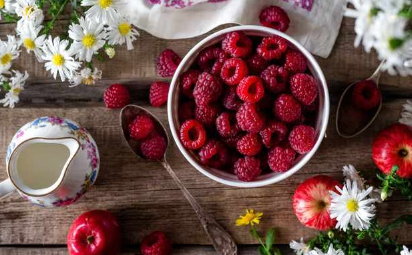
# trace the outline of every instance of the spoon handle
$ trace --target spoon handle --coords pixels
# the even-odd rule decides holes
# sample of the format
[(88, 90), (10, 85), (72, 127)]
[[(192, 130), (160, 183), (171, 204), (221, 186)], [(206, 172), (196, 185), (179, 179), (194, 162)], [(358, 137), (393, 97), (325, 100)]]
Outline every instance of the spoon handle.
[(218, 254), (223, 255), (237, 255), (237, 246), (235, 242), (229, 233), (212, 218), (207, 215), (202, 208), (195, 199), (190, 193), (177, 176), (174, 171), (165, 159), (161, 162), (164, 167), (169, 173), (175, 182), (179, 187), (182, 191), (184, 195), (196, 213), (205, 231), (212, 242), (214, 247)]

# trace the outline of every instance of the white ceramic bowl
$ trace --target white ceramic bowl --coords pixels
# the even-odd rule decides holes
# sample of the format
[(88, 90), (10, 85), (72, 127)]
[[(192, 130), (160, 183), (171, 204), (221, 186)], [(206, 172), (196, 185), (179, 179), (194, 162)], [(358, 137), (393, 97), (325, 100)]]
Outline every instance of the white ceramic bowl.
[[(172, 80), (169, 93), (167, 110), (169, 123), (174, 140), (182, 154), (190, 163), (194, 167), (203, 174), (216, 181), (227, 185), (246, 188), (263, 186), (279, 182), (289, 177), (301, 169), (313, 156), (319, 147), (324, 137), (328, 122), (330, 109), (329, 94), (326, 81), (323, 73), (317, 62), (311, 54), (299, 43), (294, 39), (283, 33), (266, 27), (258, 26), (235, 26), (217, 32), (205, 38), (192, 48), (184, 58), (177, 69)], [(255, 36), (264, 36), (277, 35), (286, 39), (290, 48), (294, 48), (304, 54), (307, 59), (308, 67), (312, 74), (318, 80), (319, 96), (319, 107), (316, 122), (316, 143), (313, 149), (308, 153), (304, 155), (300, 155), (296, 160), (293, 167), (285, 173), (270, 173), (259, 176), (255, 181), (249, 182), (239, 181), (235, 175), (205, 166), (200, 163), (194, 153), (183, 146), (179, 138), (179, 129), (181, 124), (178, 117), (178, 106), (180, 93), (179, 78), (181, 74), (190, 68), (192, 64), (196, 59), (200, 51), (221, 41), (225, 34), (234, 31), (243, 31), (246, 35)]]

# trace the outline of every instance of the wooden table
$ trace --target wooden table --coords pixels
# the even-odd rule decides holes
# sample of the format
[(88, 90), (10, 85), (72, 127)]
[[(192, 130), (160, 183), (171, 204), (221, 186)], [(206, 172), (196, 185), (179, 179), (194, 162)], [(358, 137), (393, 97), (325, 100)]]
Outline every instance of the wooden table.
[[(0, 201), (0, 255), (30, 254), (34, 255), (67, 254), (65, 246), (67, 232), (72, 221), (83, 212), (94, 209), (108, 209), (117, 216), (123, 228), (124, 254), (139, 254), (139, 243), (142, 237), (155, 230), (163, 230), (174, 240), (176, 254), (210, 255), (215, 254), (194, 212), (168, 174), (158, 163), (151, 163), (138, 159), (131, 153), (122, 139), (118, 119), (119, 110), (107, 110), (102, 102), (102, 93), (109, 84), (119, 82), (127, 85), (132, 94), (133, 101), (143, 106), (148, 106), (148, 86), (151, 82), (164, 79), (156, 76), (155, 59), (164, 48), (171, 48), (182, 56), (203, 37), (185, 40), (160, 40), (142, 31), (133, 51), (118, 51), (115, 59), (98, 65), (103, 71), (104, 80), (96, 86), (82, 86), (71, 88), (52, 79), (41, 64), (36, 63), (34, 58), (23, 53), (16, 65), (21, 70), (27, 69), (31, 73), (31, 78), (21, 96), (23, 101), (13, 110), (0, 108), (0, 179), (6, 178), (5, 167), (6, 148), (16, 130), (28, 121), (43, 115), (56, 115), (73, 119), (79, 122), (89, 130), (97, 142), (102, 158), (100, 175), (94, 188), (75, 204), (66, 208), (45, 209), (30, 205), (15, 194)], [(380, 129), (397, 120), (404, 100), (412, 95), (412, 79), (383, 74), (381, 81), (385, 99), (381, 115), (366, 132), (354, 139), (344, 139), (339, 137), (334, 129), (335, 113), (338, 97), (348, 83), (370, 76), (379, 63), (375, 54), (367, 54), (361, 49), (354, 49), (353, 44), (355, 35), (353, 30), (354, 20), (344, 19), (338, 40), (329, 59), (318, 59), (327, 79), (331, 93), (332, 109), (327, 136), (319, 150), (306, 167), (288, 179), (278, 184), (252, 189), (242, 189), (225, 186), (209, 179), (190, 166), (179, 152), (174, 144), (169, 151), (172, 165), (183, 182), (209, 214), (230, 231), (241, 246), (241, 254), (256, 254), (256, 241), (250, 237), (246, 228), (237, 228), (234, 223), (237, 216), (249, 207), (264, 212), (262, 228), (276, 227), (279, 233), (276, 241), (288, 255), (287, 246), (291, 239), (309, 238), (317, 233), (302, 226), (293, 214), (291, 199), (296, 186), (307, 178), (317, 174), (327, 174), (342, 180), (341, 168), (346, 164), (352, 164), (359, 169), (375, 169), (371, 157), (371, 145), (373, 137)], [(411, 203), (396, 195), (388, 201), (378, 206), (379, 218), (384, 224), (393, 217), (412, 212)], [(399, 232), (399, 242), (412, 244), (412, 227), (405, 227)], [(0, 36), (3, 40), (15, 26), (2, 23), (0, 27)], [(167, 124), (166, 108), (149, 108)], [(65, 26), (64, 20), (58, 25)]]

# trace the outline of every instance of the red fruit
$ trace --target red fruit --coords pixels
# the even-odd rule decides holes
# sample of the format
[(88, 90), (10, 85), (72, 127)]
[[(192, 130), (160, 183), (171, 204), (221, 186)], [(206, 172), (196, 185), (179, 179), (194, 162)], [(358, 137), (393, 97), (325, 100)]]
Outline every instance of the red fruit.
[(198, 77), (198, 80), (194, 88), (193, 95), (197, 106), (206, 106), (213, 102), (217, 101), (221, 95), (223, 91), (222, 82), (221, 84), (220, 79), (208, 73), (204, 72)]
[(284, 122), (289, 123), (299, 120), (299, 119), (301, 115), (301, 106), (299, 103), (292, 95), (288, 94), (283, 94), (277, 98), (274, 104), (273, 112), (277, 118)]
[(237, 145), (237, 143), (243, 136), (242, 134), (238, 134), (238, 135), (231, 137), (227, 137), (223, 138), (223, 141), (229, 148), (236, 149)]
[(121, 233), (119, 224), (117, 220), (110, 212), (101, 210), (94, 210), (82, 214), (72, 223), (67, 238), (67, 242), (68, 250), (71, 255), (115, 255), (120, 254), (121, 244)]
[(287, 50), (287, 42), (284, 38), (274, 35), (273, 36), (265, 37), (257, 48), (257, 52), (260, 56), (266, 60), (280, 59), (281, 58), (283, 53)]
[(133, 139), (140, 140), (146, 138), (151, 133), (154, 128), (154, 123), (150, 116), (146, 115), (138, 115), (129, 125), (129, 129), (130, 137), (135, 138)]
[(302, 73), (298, 73), (298, 74), (293, 75), (290, 80), (290, 88), (293, 95), (304, 105), (310, 105), (314, 102), (317, 97), (318, 93), (317, 83), (315, 79), (311, 76), (307, 74)]
[(185, 121), (189, 119), (195, 118), (195, 103), (192, 101), (188, 101), (183, 103), (179, 106), (179, 119), (181, 122)]
[(222, 49), (233, 57), (246, 57), (252, 50), (252, 42), (250, 38), (246, 36), (243, 32), (236, 31), (226, 34), (226, 35), (222, 42)]
[(182, 143), (186, 148), (191, 149), (199, 149), (205, 144), (207, 136), (204, 127), (199, 121), (195, 120), (192, 119), (185, 122), (183, 124), (180, 129), (180, 139)]
[(200, 161), (204, 164), (211, 167), (219, 169), (221, 169), (228, 165), (230, 161), (230, 156), (229, 152), (222, 142), (215, 140), (211, 140), (203, 146), (200, 150), (199, 153)]
[(236, 119), (235, 114), (227, 112), (223, 112), (216, 120), (216, 128), (220, 136), (225, 137), (232, 137), (236, 135), (239, 131), (239, 129), (236, 123)]
[(257, 155), (260, 151), (262, 147), (262, 143), (258, 134), (250, 133), (242, 137), (237, 143), (237, 150), (242, 154), (246, 156), (253, 156)]
[(252, 157), (244, 157), (246, 158), (241, 158), (237, 160), (234, 166), (234, 170), (239, 180), (247, 182), (250, 182), (254, 180), (260, 175), (262, 171), (260, 167), (260, 160), (256, 158)]
[(260, 131), (260, 135), (263, 143), (267, 148), (271, 148), (276, 145), (283, 141), (287, 138), (288, 133), (288, 129), (286, 125), (284, 123), (272, 120), (268, 123), (267, 127)]
[(232, 58), (225, 61), (221, 70), (220, 76), (224, 82), (228, 85), (235, 85), (239, 83), (243, 78), (247, 76), (248, 72), (248, 68), (246, 62), (239, 58)]
[(130, 98), (129, 91), (123, 85), (119, 84), (114, 84), (112, 85), (111, 85), (105, 90), (103, 98), (106, 106), (107, 107), (112, 109), (121, 108), (129, 104)]
[(288, 147), (285, 148), (280, 146), (276, 146), (270, 150), (268, 154), (268, 164), (272, 171), (277, 172), (285, 172), (289, 170), (293, 165), (295, 159), (296, 153), (294, 150)]
[(303, 73), (306, 71), (307, 67), (307, 62), (306, 58), (301, 52), (294, 50), (288, 50), (286, 53), (286, 58), (284, 66), (290, 73)]
[(374, 139), (372, 149), (372, 153), (373, 159), (376, 165), (383, 173), (387, 174), (391, 173), (392, 168), (396, 166), (399, 168), (396, 173), (399, 176), (403, 178), (410, 178), (412, 175), (412, 131), (410, 127), (406, 125), (396, 123), (398, 124), (393, 124), (380, 131)]
[(307, 227), (322, 231), (334, 228), (337, 222), (335, 219), (331, 219), (330, 214), (331, 197), (329, 192), (333, 191), (337, 192), (336, 186), (342, 186), (339, 182), (328, 176), (320, 175), (309, 179), (300, 184), (296, 190), (293, 197), (293, 206), (294, 212), (300, 222)]
[(142, 255), (171, 255), (172, 245), (171, 243), (163, 232), (159, 231), (155, 231), (143, 239), (142, 243), (141, 244), (141, 251)]
[(167, 49), (160, 54), (160, 55), (157, 61), (157, 70), (159, 75), (163, 77), (172, 77), (181, 61), (181, 59), (173, 50)]
[(315, 143), (315, 131), (312, 126), (303, 125), (299, 125), (294, 127), (290, 133), (289, 138), (289, 142), (292, 148), (297, 152), (301, 154), (304, 154), (309, 152), (313, 147)]
[(199, 53), (198, 60), (198, 64), (201, 68), (202, 70), (210, 73), (214, 75), (219, 75), (221, 71), (223, 64), (228, 57), (228, 55), (221, 49), (217, 47), (210, 47), (203, 50)]
[(236, 87), (234, 86), (231, 86), (227, 87), (223, 97), (223, 105), (226, 109), (230, 110), (237, 111), (243, 103), (237, 96), (236, 91)]
[(263, 117), (256, 107), (256, 105), (249, 103), (244, 103), (239, 109), (237, 113), (236, 112), (236, 117), (239, 127), (244, 131), (253, 133), (257, 133), (263, 129), (265, 122)]
[(366, 80), (360, 82), (355, 85), (353, 91), (352, 95), (352, 99), (356, 107), (363, 110), (371, 110), (375, 108), (380, 104), (381, 98), (381, 94), (378, 88), (374, 82), (370, 80)]
[(183, 73), (180, 79), (180, 83), (183, 94), (190, 98), (193, 98), (193, 90), (195, 85), (196, 85), (200, 72), (197, 70), (192, 69)]
[(215, 106), (211, 106), (199, 107), (198, 105), (195, 109), (195, 119), (199, 121), (208, 126), (210, 126), (214, 125), (218, 115), (220, 112), (220, 111), (219, 107)]
[(162, 106), (167, 103), (168, 94), (169, 90), (169, 84), (164, 82), (155, 82), (151, 84), (149, 93), (149, 97), (151, 105), (155, 107), (159, 107)]
[(286, 70), (285, 68), (276, 65), (272, 65), (268, 67), (260, 74), (260, 78), (262, 79), (266, 89), (275, 94), (277, 94), (285, 91), (287, 87), (287, 84), (289, 80), (289, 74)]
[(262, 72), (268, 65), (268, 61), (267, 61), (261, 57), (257, 54), (253, 54), (248, 60), (247, 58), (247, 63), (249, 68), (254, 74), (258, 74)]
[(241, 100), (251, 103), (255, 103), (259, 101), (263, 98), (264, 94), (264, 89), (262, 81), (258, 76), (249, 76), (243, 79), (242, 79), (237, 88), (237, 94)]
[(148, 159), (155, 160), (159, 160), (163, 159), (165, 151), (166, 151), (167, 144), (164, 138), (161, 136), (157, 134), (153, 134), (141, 142), (140, 147), (140, 149), (144, 157)]
[(287, 13), (280, 7), (276, 6), (269, 6), (262, 10), (259, 16), (260, 22), (263, 26), (269, 27), (278, 30), (282, 32), (285, 32), (289, 27), (290, 20)]

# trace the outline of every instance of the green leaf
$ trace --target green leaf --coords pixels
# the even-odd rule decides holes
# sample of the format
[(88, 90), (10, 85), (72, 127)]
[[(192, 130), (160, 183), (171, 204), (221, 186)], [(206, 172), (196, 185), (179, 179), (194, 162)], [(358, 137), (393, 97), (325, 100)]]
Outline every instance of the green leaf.
[(269, 252), (272, 248), (273, 244), (275, 240), (275, 230), (273, 229), (269, 229), (269, 230), (266, 235), (266, 241), (265, 239), (266, 246), (266, 248)]
[(2, 85), (2, 87), (3, 87), (5, 91), (10, 91), (11, 87), (9, 83), (8, 82), (4, 82)]
[(394, 51), (395, 50), (399, 48), (403, 45), (404, 41), (404, 39), (398, 38), (392, 38), (390, 39), (389, 40), (389, 46), (390, 50)]
[(274, 251), (274, 255), (281, 255), (281, 253), (279, 249), (277, 248), (275, 248)]
[(268, 254), (267, 250), (262, 246), (260, 246), (259, 245), (258, 250), (259, 255), (270, 255), (272, 254)]

